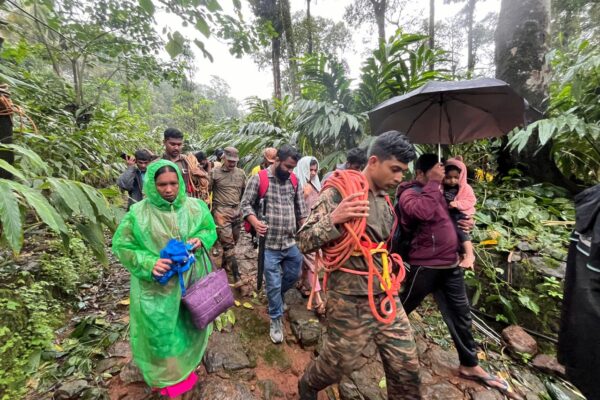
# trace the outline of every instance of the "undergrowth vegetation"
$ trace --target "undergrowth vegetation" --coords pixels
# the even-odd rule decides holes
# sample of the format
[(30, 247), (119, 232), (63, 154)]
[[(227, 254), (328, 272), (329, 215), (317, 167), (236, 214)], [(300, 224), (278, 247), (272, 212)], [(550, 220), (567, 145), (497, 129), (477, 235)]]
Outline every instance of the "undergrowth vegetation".
[(51, 349), (56, 329), (63, 325), (68, 311), (77, 310), (79, 290), (82, 285), (96, 281), (102, 273), (102, 267), (95, 259), (92, 252), (75, 232), (69, 232), (72, 236), (67, 249), (56, 235), (48, 238), (44, 232), (38, 230), (34, 237), (38, 239), (36, 244), (28, 247), (18, 260), (10, 259), (0, 264), (0, 274), (3, 278), (0, 284), (0, 369), (0, 393), (4, 393), (2, 399), (17, 398), (27, 391), (26, 380), (39, 367), (44, 351)]
[(472, 292), (472, 306), (502, 322), (514, 324), (518, 323), (540, 331), (556, 334), (562, 296), (561, 280), (564, 275), (569, 235), (572, 229), (575, 217), (574, 208), (565, 189), (545, 184), (535, 184), (515, 170), (500, 182), (480, 182), (474, 185), (478, 198), (478, 210), (475, 216), (477, 226), (473, 233), (473, 240), (476, 245), (477, 272), (467, 272), (467, 282)]

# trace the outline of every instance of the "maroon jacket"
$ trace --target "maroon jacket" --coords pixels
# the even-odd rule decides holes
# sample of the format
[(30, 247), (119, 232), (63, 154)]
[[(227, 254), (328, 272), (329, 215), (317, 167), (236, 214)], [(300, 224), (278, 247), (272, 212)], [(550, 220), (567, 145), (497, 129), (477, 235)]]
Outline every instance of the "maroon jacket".
[[(397, 194), (401, 211), (400, 222), (404, 231), (413, 231), (413, 236), (410, 247), (408, 263), (412, 265), (439, 267), (455, 265), (458, 261), (458, 255), (459, 243), (455, 227), (449, 215), (448, 208), (441, 189), (441, 183), (437, 181), (430, 181), (425, 185), (417, 181), (404, 182), (399, 186)], [(420, 186), (422, 191), (413, 190), (414, 186)]]

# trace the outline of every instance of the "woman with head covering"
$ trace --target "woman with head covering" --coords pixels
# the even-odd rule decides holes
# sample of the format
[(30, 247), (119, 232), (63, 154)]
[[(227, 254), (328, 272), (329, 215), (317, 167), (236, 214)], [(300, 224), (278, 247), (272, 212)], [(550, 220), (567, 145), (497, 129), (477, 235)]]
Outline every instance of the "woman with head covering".
[[(299, 160), (294, 172), (298, 179), (298, 181), (302, 188), (306, 205), (308, 209), (312, 209), (319, 196), (321, 185), (318, 174), (319, 164), (316, 158), (312, 156), (305, 156)], [(299, 281), (299, 288), (305, 295), (309, 294), (315, 279), (314, 270), (315, 272), (315, 253), (303, 255), (304, 259), (301, 277)], [(324, 313), (325, 307), (320, 295), (321, 288), (317, 277), (316, 283), (314, 288), (316, 303), (316, 312), (320, 314)]]
[[(195, 328), (188, 310), (181, 305), (181, 287), (176, 275), (163, 286), (155, 280), (170, 271), (171, 260), (160, 257), (159, 253), (172, 238), (191, 245), (193, 251), (203, 246), (208, 252), (217, 238), (214, 221), (204, 201), (186, 196), (184, 182), (179, 168), (171, 161), (161, 160), (149, 165), (145, 175), (143, 190), (147, 198), (133, 205), (120, 224), (114, 236), (112, 248), (116, 256), (131, 273), (130, 304), (130, 338), (134, 362), (140, 369), (147, 384), (170, 397), (175, 397), (193, 388), (197, 380), (195, 370), (203, 356), (213, 326), (200, 330)], [(205, 274), (204, 261), (210, 266), (205, 251), (196, 255), (198, 265), (192, 267), (182, 274), (186, 288)]]

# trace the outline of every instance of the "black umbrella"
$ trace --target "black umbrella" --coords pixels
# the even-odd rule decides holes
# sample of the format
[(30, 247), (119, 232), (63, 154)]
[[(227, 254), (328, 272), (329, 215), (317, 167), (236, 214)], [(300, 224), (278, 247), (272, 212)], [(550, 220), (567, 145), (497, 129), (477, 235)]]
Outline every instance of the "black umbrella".
[(430, 82), (419, 88), (404, 95), (395, 97), (383, 102), (369, 112), (369, 116), (373, 134), (379, 134), (389, 130), (398, 130), (406, 134), (413, 143), (426, 144), (458, 144), (484, 138), (498, 137), (506, 134), (516, 127), (524, 125), (526, 103), (506, 82), (491, 78), (481, 78), (473, 80), (458, 81)]

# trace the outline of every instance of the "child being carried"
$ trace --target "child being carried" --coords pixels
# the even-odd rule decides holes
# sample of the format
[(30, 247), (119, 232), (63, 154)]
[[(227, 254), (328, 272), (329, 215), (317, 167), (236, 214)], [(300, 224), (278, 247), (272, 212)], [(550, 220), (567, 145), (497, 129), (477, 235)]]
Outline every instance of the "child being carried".
[(462, 161), (462, 157), (458, 156), (457, 157), (447, 160), (445, 164), (444, 196), (448, 204), (450, 215), (455, 224), (459, 240), (462, 244), (463, 256), (459, 262), (459, 266), (470, 269), (474, 267), (475, 257), (473, 247), (469, 234), (460, 229), (457, 224), (459, 220), (471, 217), (475, 212), (476, 197), (472, 188), (467, 182), (467, 172), (465, 164)]

